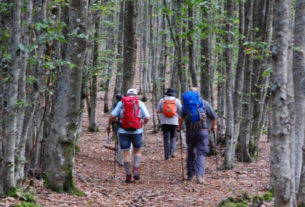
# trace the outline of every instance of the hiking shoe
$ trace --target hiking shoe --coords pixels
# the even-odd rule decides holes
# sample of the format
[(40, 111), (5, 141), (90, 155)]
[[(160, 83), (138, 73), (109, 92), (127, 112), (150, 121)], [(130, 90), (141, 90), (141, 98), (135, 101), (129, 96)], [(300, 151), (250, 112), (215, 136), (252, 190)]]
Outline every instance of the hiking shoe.
[(186, 180), (191, 182), (191, 180), (192, 182), (194, 177), (187, 177), (187, 179)]
[(204, 178), (200, 176), (198, 176), (197, 179), (198, 184), (202, 184), (206, 185), (207, 184)]
[(130, 175), (126, 175), (126, 179), (125, 182), (127, 183), (131, 183), (131, 173)]
[(134, 168), (133, 171), (135, 181), (136, 180), (140, 180), (139, 171), (139, 169), (138, 168)]
[(172, 158), (175, 158), (176, 157), (176, 153), (174, 151), (171, 155)]

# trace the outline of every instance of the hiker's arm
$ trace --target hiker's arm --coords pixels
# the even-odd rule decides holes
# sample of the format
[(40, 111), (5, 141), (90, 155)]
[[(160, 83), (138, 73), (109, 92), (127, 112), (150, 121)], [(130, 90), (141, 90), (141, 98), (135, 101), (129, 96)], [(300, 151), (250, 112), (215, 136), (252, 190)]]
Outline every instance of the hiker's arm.
[(184, 119), (181, 117), (179, 117), (179, 121), (178, 119), (179, 125), (177, 129), (179, 131), (181, 131), (183, 122)]
[(117, 120), (117, 118), (115, 116), (111, 115), (108, 120), (107, 133), (110, 133), (111, 129), (111, 126), (112, 122), (116, 122)]
[(214, 119), (212, 122), (211, 126), (211, 130), (214, 132), (216, 132), (217, 128), (217, 119)]
[(145, 118), (144, 117), (143, 122), (144, 127), (149, 120), (149, 118)]

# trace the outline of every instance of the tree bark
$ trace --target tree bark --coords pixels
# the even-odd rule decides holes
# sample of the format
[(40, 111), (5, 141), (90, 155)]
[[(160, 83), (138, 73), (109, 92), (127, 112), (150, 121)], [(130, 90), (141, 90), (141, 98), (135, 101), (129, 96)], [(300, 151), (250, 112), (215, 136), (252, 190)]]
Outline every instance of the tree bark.
[(136, 53), (137, 49), (136, 34), (136, 28), (137, 10), (136, 12), (137, 1), (135, 0), (127, 0), (125, 3), (124, 24), (124, 50), (123, 54), (124, 58), (123, 59), (123, 77), (122, 90), (122, 94), (125, 94), (129, 88), (133, 88), (134, 79), (136, 62)]
[(227, 109), (226, 118), (227, 116), (226, 125), (226, 142), (225, 157), (223, 165), (224, 169), (229, 169), (233, 168), (234, 164), (234, 158), (236, 141), (236, 137), (234, 137), (233, 130), (234, 119), (233, 110), (233, 96), (232, 98), (233, 90), (234, 71), (233, 68), (233, 51), (231, 46), (233, 43), (233, 34), (232, 36), (233, 28), (233, 22), (231, 22), (233, 18), (234, 8), (234, 4), (233, 0), (228, 0), (226, 4), (227, 17), (231, 21), (227, 22), (226, 25), (226, 30), (228, 33), (225, 37), (225, 41), (227, 45), (224, 51), (224, 55), (226, 64), (226, 99)]
[(77, 125), (79, 121), (81, 85), (82, 81), (82, 73), (84, 62), (84, 58), (87, 40), (79, 35), (86, 34), (88, 5), (86, 0), (70, 0), (69, 9), (69, 33), (74, 34), (69, 37), (67, 47), (65, 60), (70, 62), (75, 65), (72, 69), (67, 66), (65, 66), (60, 78), (57, 91), (56, 92), (57, 97), (54, 109), (50, 133), (47, 139), (47, 145), (43, 165), (43, 169), (46, 175), (45, 179), (47, 186), (53, 190), (61, 192), (64, 191), (73, 191), (75, 187), (73, 183), (73, 174), (74, 162), (75, 144), (77, 132)]
[(296, 111), (295, 138), (295, 176), (298, 205), (305, 204), (305, 149), (304, 145), (305, 131), (305, 72), (304, 68), (305, 64), (305, 19), (304, 20), (305, 12), (305, 0), (297, 0), (295, 7), (296, 11), (295, 16), (294, 39), (293, 63), (294, 83), (295, 103)]
[(281, 0), (279, 1), (275, 1), (274, 10), (274, 41), (272, 51), (272, 60), (273, 70), (271, 78), (271, 97), (272, 117), (271, 138), (271, 151), (272, 155), (271, 166), (271, 173), (274, 178), (274, 188), (275, 206), (288, 207), (292, 207), (293, 205), (294, 190), (293, 179), (294, 170), (290, 167), (290, 154), (295, 152), (290, 152), (290, 147), (291, 139), (294, 139), (294, 135), (291, 134), (291, 130), (293, 126), (290, 118), (288, 106), (288, 93), (292, 93), (287, 86), (289, 65), (289, 51), (291, 31), (290, 29), (291, 17), (291, 2), (288, 0)]
[(16, 162), (15, 157), (15, 153), (16, 139), (18, 134), (17, 121), (18, 82), (20, 70), (21, 69), (20, 60), (21, 52), (19, 48), (19, 44), (21, 43), (21, 11), (22, 3), (18, 0), (13, 1), (14, 6), (12, 10), (12, 17), (9, 30), (10, 30), (9, 49), (9, 53), (12, 57), (9, 61), (9, 72), (8, 76), (7, 89), (6, 97), (7, 103), (4, 113), (5, 119), (4, 127), (3, 154), (3, 159), (0, 164), (0, 177), (3, 179), (0, 179), (0, 192), (5, 193), (12, 188), (16, 186), (15, 166)]

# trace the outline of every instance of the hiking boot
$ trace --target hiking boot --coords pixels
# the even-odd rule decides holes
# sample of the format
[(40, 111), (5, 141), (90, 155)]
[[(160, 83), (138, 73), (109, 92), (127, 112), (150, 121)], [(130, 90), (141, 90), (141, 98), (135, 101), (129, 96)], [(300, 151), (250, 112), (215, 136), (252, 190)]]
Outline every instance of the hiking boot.
[(202, 184), (206, 185), (207, 184), (204, 178), (205, 177), (198, 176), (197, 179), (198, 184)]
[(135, 181), (136, 180), (140, 180), (139, 171), (139, 169), (138, 168), (134, 168), (133, 171)]
[(187, 179), (185, 180), (192, 182), (194, 177), (187, 177)]
[(175, 158), (176, 157), (176, 153), (174, 151), (171, 155), (172, 158)]
[(125, 182), (127, 183), (131, 183), (131, 174), (127, 175), (126, 174), (126, 178)]

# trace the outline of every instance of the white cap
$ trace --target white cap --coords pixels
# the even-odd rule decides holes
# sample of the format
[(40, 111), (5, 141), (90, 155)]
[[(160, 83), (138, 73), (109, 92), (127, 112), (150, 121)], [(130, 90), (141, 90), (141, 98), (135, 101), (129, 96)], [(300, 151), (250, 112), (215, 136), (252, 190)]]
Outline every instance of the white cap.
[(128, 95), (137, 95), (137, 90), (135, 89), (128, 89), (127, 94)]

